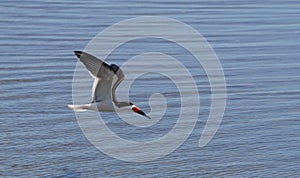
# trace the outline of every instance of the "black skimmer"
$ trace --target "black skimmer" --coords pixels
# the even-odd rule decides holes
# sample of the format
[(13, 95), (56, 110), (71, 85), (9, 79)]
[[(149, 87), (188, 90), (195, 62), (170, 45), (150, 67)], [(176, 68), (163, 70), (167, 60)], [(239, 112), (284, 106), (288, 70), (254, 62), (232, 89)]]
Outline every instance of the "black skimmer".
[[(92, 95), (93, 98), (91, 103), (87, 104), (79, 105), (68, 105), (69, 108), (75, 111), (81, 111), (92, 110), (100, 112), (115, 112), (120, 108), (126, 108), (130, 109), (136, 113), (137, 113), (150, 119), (152, 119), (147, 115), (138, 107), (129, 101), (118, 102), (115, 93), (116, 89), (120, 83), (124, 80), (124, 74), (122, 70), (118, 66), (114, 64), (109, 65), (101, 60), (92, 55), (85, 52), (79, 51), (74, 51), (76, 56), (77, 56), (87, 69), (92, 77), (94, 78), (94, 82), (93, 86)], [(113, 79), (117, 76), (116, 80)]]

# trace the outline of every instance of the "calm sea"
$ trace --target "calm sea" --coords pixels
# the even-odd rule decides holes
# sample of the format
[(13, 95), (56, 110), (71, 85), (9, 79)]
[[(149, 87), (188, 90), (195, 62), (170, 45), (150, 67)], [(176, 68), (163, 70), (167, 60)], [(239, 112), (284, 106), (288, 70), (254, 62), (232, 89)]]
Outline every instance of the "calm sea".
[[(15, 1), (1, 0), (0, 5), (0, 117), (1, 125), (0, 177), (7, 177), (222, 177), (299, 177), (300, 157), (299, 117), (300, 109), (300, 2), (296, 0), (246, 1), (241, 0), (165, 1), (150, 0), (146, 2), (134, 1), (91, 1), (19, 0)], [(107, 27), (122, 20), (143, 15), (170, 17), (186, 23), (201, 33), (213, 47), (223, 67), (227, 85), (227, 104), (222, 123), (217, 133), (209, 144), (203, 148), (198, 148), (198, 141), (209, 113), (210, 99), (210, 88), (208, 80), (203, 69), (192, 73), (197, 81), (201, 99), (201, 109), (197, 124), (189, 138), (175, 151), (157, 160), (141, 163), (124, 162), (108, 156), (98, 150), (86, 139), (77, 122), (74, 112), (67, 108), (67, 104), (72, 103), (72, 82), (76, 61), (73, 50), (83, 50), (92, 38)], [(135, 130), (126, 126), (113, 115), (105, 114), (112, 130), (128, 139), (140, 141), (162, 136), (173, 127), (176, 120), (172, 119), (179, 113), (174, 105), (170, 105), (171, 110), (167, 112), (161, 124), (157, 123), (155, 128)], [(194, 70), (193, 65), (180, 48), (170, 46), (159, 41), (149, 40), (134, 41), (106, 60), (117, 63), (141, 52), (156, 51), (177, 55), (184, 64)], [(147, 78), (147, 83), (154, 84), (153, 90), (161, 91), (170, 102), (179, 96), (177, 92), (170, 91), (165, 85), (174, 88), (172, 82), (156, 85), (160, 80), (168, 80), (163, 76), (158, 75)], [(132, 86), (131, 97), (138, 102), (148, 99), (151, 91), (141, 78)], [(149, 110), (149, 106), (144, 105), (145, 111)]]

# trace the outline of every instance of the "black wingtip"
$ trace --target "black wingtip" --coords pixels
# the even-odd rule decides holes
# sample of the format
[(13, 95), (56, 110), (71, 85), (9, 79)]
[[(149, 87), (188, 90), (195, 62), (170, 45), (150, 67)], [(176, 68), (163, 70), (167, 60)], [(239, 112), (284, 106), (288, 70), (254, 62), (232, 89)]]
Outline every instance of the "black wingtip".
[(81, 51), (74, 51), (75, 54), (79, 59), (80, 57), (81, 56), (83, 52)]

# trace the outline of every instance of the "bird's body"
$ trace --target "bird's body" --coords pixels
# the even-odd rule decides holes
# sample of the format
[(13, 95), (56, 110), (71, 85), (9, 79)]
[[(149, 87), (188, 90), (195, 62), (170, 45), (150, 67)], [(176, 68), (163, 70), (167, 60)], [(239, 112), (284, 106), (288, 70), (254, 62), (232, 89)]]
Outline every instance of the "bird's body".
[(113, 105), (112, 103), (102, 102), (96, 102), (92, 103), (79, 105), (68, 105), (69, 108), (73, 110), (78, 112), (82, 111), (91, 110), (101, 112), (115, 112), (116, 110)]
[(118, 102), (115, 93), (116, 89), (119, 85), (124, 79), (124, 74), (122, 70), (118, 66), (114, 64), (109, 65), (101, 60), (85, 52), (78, 51), (74, 51), (76, 55), (85, 66), (88, 70), (90, 74), (94, 79), (92, 91), (92, 102), (88, 104), (78, 105), (68, 105), (71, 110), (77, 111), (81, 111), (92, 110), (100, 112), (116, 112), (124, 110), (128, 110), (132, 109), (135, 112), (149, 118), (145, 113), (129, 101)]

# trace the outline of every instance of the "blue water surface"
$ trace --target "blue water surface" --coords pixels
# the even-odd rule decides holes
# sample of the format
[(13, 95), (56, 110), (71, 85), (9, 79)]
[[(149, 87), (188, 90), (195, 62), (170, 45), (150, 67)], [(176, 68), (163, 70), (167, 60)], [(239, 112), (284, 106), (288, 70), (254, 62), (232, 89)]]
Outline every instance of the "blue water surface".
[[(300, 111), (300, 2), (296, 0), (250, 1), (237, 0), (171, 1), (98, 1), (94, 0), (86, 1), (55, 1), (49, 0), (45, 1), (31, 0), (19, 1), (1, 0), (0, 5), (0, 116), (1, 126), (0, 177), (254, 177), (299, 177), (300, 157), (299, 119)], [(210, 99), (210, 89), (208, 80), (203, 69), (194, 72), (201, 98), (201, 109), (198, 121), (191, 135), (177, 150), (157, 160), (141, 163), (124, 162), (108, 156), (98, 150), (86, 139), (77, 122), (74, 112), (67, 108), (67, 104), (72, 103), (72, 81), (76, 60), (72, 50), (82, 50), (94, 36), (109, 26), (122, 20), (144, 15), (170, 17), (186, 23), (201, 33), (208, 41), (216, 52), (223, 67), (226, 79), (228, 96), (225, 114), (218, 132), (207, 146), (199, 149), (198, 141), (209, 113)], [(193, 61), (185, 51), (169, 43), (163, 45), (158, 41), (145, 40), (131, 43), (110, 56), (109, 62), (132, 57), (140, 52), (157, 51), (177, 55), (184, 64), (193, 68)], [(169, 118), (170, 124), (164, 120), (154, 128), (155, 133), (145, 129), (135, 130), (110, 116), (113, 129), (128, 139), (141, 140), (142, 136), (160, 136), (173, 127), (175, 122)], [(133, 86), (131, 95), (140, 103), (145, 95), (149, 97), (151, 93), (142, 93), (148, 88), (140, 78)], [(153, 90), (164, 91), (168, 100), (178, 96), (178, 92), (168, 92), (164, 86), (155, 85)], [(147, 80), (147, 83), (155, 83), (163, 78), (155, 76)], [(174, 117), (170, 113), (165, 117)], [(169, 87), (174, 88), (171, 82)]]

